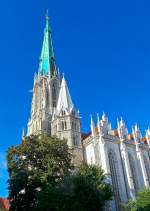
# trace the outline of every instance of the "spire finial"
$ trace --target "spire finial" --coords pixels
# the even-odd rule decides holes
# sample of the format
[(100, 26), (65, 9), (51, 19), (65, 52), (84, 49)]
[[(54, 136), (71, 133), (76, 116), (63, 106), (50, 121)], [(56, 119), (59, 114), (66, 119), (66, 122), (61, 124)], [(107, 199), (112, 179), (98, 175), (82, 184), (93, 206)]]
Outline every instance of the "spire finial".
[(102, 119), (103, 121), (107, 122), (107, 118), (105, 112), (103, 110)]
[(42, 46), (41, 57), (40, 55), (39, 70), (40, 74), (46, 75), (47, 76), (49, 75), (53, 76), (55, 75), (56, 67), (54, 56), (53, 46), (52, 43), (51, 31), (51, 27), (49, 25), (49, 20), (48, 9), (45, 16), (46, 22), (44, 32), (44, 37)]
[(21, 136), (22, 140), (24, 140), (25, 136), (25, 132), (23, 127), (22, 132), (22, 138)]
[(97, 121), (99, 124), (100, 120), (99, 113), (97, 113)]
[(91, 115), (91, 124), (94, 124), (93, 115), (91, 113), (90, 117)]
[(95, 127), (93, 117), (92, 113), (91, 115), (91, 126), (90, 124), (91, 129), (91, 133), (94, 138), (95, 135)]
[(118, 119), (117, 117), (117, 121), (118, 129), (120, 126), (119, 117)]
[(138, 125), (139, 124), (135, 123), (135, 131), (138, 131), (139, 129)]
[(46, 21), (46, 30), (49, 31), (49, 15), (48, 10), (47, 8), (45, 17)]
[(47, 8), (46, 12), (46, 16), (45, 14), (46, 20), (47, 22), (49, 19), (49, 12)]
[(121, 116), (120, 124), (121, 126), (125, 126), (125, 123), (122, 117)]

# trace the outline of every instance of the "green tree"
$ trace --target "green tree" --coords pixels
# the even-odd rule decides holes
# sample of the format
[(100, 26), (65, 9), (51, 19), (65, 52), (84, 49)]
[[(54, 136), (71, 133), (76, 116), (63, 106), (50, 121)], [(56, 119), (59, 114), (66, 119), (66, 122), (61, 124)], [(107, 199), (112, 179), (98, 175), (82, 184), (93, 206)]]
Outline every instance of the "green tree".
[(150, 209), (150, 188), (145, 188), (147, 189), (143, 189), (142, 191), (139, 191), (137, 195), (135, 200), (129, 200), (125, 206), (124, 209), (126, 211), (149, 211)]
[(123, 210), (126, 211), (137, 211), (138, 209), (137, 208), (137, 204), (136, 200), (130, 200), (124, 205), (123, 206)]
[(66, 199), (63, 192), (61, 190), (60, 185), (54, 186), (53, 186), (49, 184), (45, 189), (46, 190), (41, 191), (38, 195), (38, 201), (36, 209), (38, 211), (44, 211), (42, 210), (51, 211), (63, 211), (64, 209), (64, 204), (66, 204), (65, 199), (66, 201)]
[(12, 199), (11, 204), (10, 211), (23, 211), (36, 210), (37, 200), (38, 194), (44, 190), (49, 184), (53, 187), (62, 182), (65, 176), (70, 174), (73, 168), (71, 161), (72, 157), (68, 150), (68, 147), (65, 140), (58, 140), (60, 139), (50, 137), (46, 135), (42, 135), (38, 136), (33, 136), (25, 138), (21, 145), (14, 147), (8, 149), (7, 157), (9, 177), (8, 183), (9, 185), (9, 197)]
[[(102, 210), (104, 207), (107, 201), (111, 199), (112, 195), (111, 187), (107, 182), (106, 184), (106, 179), (104, 175), (104, 173), (100, 167), (97, 167), (92, 165), (90, 166), (84, 163), (79, 167), (79, 168), (74, 174), (70, 176), (65, 178), (64, 182), (55, 187), (55, 191), (51, 186), (47, 187), (45, 191), (41, 192), (40, 198), (39, 201), (39, 210), (46, 210), (51, 211), (49, 210), (62, 211), (74, 211), (78, 210), (83, 211), (95, 211)], [(46, 199), (46, 204), (45, 202)]]
[(150, 211), (150, 188), (146, 188), (148, 189), (145, 189), (141, 191), (137, 194), (136, 203), (137, 201), (137, 206), (139, 211)]

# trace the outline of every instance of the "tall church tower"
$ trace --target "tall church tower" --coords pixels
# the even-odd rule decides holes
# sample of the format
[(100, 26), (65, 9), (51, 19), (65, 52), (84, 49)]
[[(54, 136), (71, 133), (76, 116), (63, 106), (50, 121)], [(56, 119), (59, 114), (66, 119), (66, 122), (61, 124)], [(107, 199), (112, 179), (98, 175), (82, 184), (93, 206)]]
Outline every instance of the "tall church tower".
[(82, 156), (81, 143), (81, 136), (80, 119), (79, 112), (77, 112), (73, 104), (69, 91), (65, 78), (60, 75), (57, 69), (54, 54), (53, 47), (52, 43), (51, 30), (49, 26), (49, 19), (47, 14), (46, 19), (46, 26), (44, 32), (44, 37), (40, 59), (38, 72), (34, 77), (33, 95), (31, 109), (31, 117), (28, 123), (28, 131), (27, 135), (37, 135), (43, 133), (47, 133), (53, 136), (56, 136), (61, 139), (67, 139), (67, 142), (70, 149), (73, 150), (73, 154), (78, 154), (78, 158), (80, 161)]
[(73, 147), (77, 147), (81, 145), (81, 138), (80, 119), (79, 112), (77, 112), (74, 106), (68, 89), (67, 84), (64, 77), (62, 79), (59, 95), (58, 99), (57, 106), (53, 114), (52, 121), (51, 126), (52, 124), (52, 135), (55, 135), (61, 139), (65, 138), (66, 139), (68, 140), (68, 146)]
[(31, 109), (31, 118), (29, 119), (28, 126), (28, 135), (34, 134), (47, 133), (51, 133), (51, 120), (53, 112), (56, 107), (60, 88), (61, 78), (59, 73), (58, 73), (55, 61), (51, 35), (51, 30), (49, 26), (49, 19), (47, 14), (46, 19), (46, 26), (44, 32), (44, 36), (41, 54), (39, 64), (38, 74), (35, 73), (34, 79), (33, 94)]

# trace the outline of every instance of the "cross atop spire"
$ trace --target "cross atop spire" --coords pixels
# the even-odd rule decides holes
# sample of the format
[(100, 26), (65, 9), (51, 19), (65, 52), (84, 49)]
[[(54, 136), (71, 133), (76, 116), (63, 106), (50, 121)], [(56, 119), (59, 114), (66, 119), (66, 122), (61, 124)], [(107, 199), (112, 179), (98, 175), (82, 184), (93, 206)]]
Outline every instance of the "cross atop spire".
[(39, 70), (40, 74), (49, 75), (47, 74), (53, 75), (56, 70), (54, 55), (53, 46), (52, 44), (51, 29), (49, 25), (49, 20), (48, 11), (47, 9), (46, 16), (46, 24), (44, 32), (44, 36), (42, 48), (40, 59)]
[(44, 30), (51, 31), (49, 25), (49, 13), (47, 8), (45, 17), (46, 23), (46, 29)]
[(47, 8), (46, 12), (46, 16), (45, 14), (46, 21), (49, 21), (49, 12)]

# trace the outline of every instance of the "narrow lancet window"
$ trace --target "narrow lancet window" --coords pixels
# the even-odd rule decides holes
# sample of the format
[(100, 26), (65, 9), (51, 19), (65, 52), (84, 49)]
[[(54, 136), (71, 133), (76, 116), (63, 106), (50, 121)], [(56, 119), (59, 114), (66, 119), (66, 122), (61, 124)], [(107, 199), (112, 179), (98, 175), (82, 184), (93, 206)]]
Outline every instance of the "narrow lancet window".
[(137, 193), (139, 188), (138, 185), (137, 171), (136, 170), (135, 163), (134, 159), (130, 153), (128, 153), (129, 160), (131, 171), (132, 176), (133, 180), (134, 188), (136, 193)]
[(149, 181), (149, 187), (150, 185), (150, 161), (149, 163), (145, 155), (142, 157), (144, 158), (144, 162), (147, 175), (148, 183)]
[(119, 181), (118, 168), (116, 156), (114, 152), (110, 151), (108, 155), (109, 161), (110, 170), (111, 174), (113, 189), (115, 202), (116, 206), (116, 210), (119, 211), (121, 208), (120, 202), (121, 202), (119, 190)]

